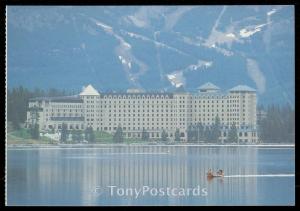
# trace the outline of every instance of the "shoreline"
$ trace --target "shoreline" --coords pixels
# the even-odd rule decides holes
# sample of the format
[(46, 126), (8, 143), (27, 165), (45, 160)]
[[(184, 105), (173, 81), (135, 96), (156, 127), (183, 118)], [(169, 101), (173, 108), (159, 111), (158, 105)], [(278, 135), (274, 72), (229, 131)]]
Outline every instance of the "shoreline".
[(295, 144), (280, 144), (276, 143), (264, 144), (215, 144), (209, 144), (205, 143), (201, 144), (139, 144), (108, 144), (102, 143), (104, 144), (7, 144), (7, 148), (52, 148), (56, 149), (63, 148), (61, 149), (70, 148), (89, 148), (110, 147), (190, 147), (200, 146), (203, 147), (255, 147), (290, 147), (295, 148)]

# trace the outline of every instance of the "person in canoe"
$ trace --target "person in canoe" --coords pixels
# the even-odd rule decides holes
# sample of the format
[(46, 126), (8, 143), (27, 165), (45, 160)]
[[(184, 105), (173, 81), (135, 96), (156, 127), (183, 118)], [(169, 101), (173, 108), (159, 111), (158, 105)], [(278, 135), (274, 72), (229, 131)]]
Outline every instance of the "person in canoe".
[(219, 170), (218, 171), (215, 176), (210, 168), (207, 174), (207, 178), (210, 179), (214, 178), (215, 177), (223, 177), (224, 175), (223, 169), (222, 171), (221, 169)]
[(210, 168), (208, 172), (207, 171), (207, 176), (208, 178), (212, 178), (214, 176), (212, 170)]
[(223, 169), (222, 171), (221, 169), (217, 172), (217, 176), (219, 176), (223, 177), (224, 175)]

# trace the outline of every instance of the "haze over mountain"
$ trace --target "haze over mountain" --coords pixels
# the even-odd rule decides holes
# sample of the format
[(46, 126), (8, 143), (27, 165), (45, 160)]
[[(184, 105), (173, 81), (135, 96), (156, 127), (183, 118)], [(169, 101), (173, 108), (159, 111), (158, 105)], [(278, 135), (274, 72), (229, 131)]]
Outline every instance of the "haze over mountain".
[(73, 6), (7, 6), (7, 79), (9, 89), (20, 85), (30, 88), (55, 88), (80, 91), (82, 87), (91, 84), (100, 91), (115, 90), (123, 90), (135, 87), (147, 90), (159, 90), (170, 91), (182, 85), (189, 91), (195, 91), (197, 87), (206, 82), (211, 82), (225, 90), (240, 84), (244, 84), (257, 89), (259, 104), (282, 103), (288, 103), (294, 107), (295, 84), (294, 73), (294, 8), (290, 6), (269, 6), (118, 6)]

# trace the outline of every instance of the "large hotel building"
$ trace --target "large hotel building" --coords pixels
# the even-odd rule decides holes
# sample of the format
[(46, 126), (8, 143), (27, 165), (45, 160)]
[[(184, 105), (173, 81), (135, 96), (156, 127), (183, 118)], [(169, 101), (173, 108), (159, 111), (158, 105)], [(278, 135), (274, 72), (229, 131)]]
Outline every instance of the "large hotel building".
[(215, 117), (218, 116), (221, 124), (221, 132), (220, 141), (224, 141), (228, 137), (228, 133), (233, 122), (238, 130), (238, 137), (241, 142), (249, 142), (253, 143), (257, 141), (256, 114), (256, 91), (248, 86), (240, 85), (226, 91), (221, 91), (220, 88), (211, 83), (206, 83), (198, 88), (198, 93), (193, 93), (185, 92), (182, 88), (170, 93), (160, 92), (154, 93), (144, 92), (137, 89), (130, 89), (123, 93), (100, 93), (89, 84), (79, 95), (58, 97), (42, 97), (30, 99), (26, 122), (27, 126), (35, 123), (36, 119), (33, 112), (33, 108), (37, 108), (39, 114), (38, 123), (41, 130), (60, 130), (63, 123), (67, 124), (68, 129), (82, 130), (90, 126), (97, 131), (105, 131), (109, 133), (114, 133), (119, 124), (122, 127), (125, 137), (137, 138), (141, 137), (143, 127), (149, 134), (150, 138), (156, 139), (160, 138), (163, 130), (167, 132), (169, 138), (173, 140), (176, 129), (180, 129), (180, 136), (182, 141), (187, 141), (187, 130), (189, 125), (194, 125), (200, 122), (204, 125), (210, 127), (215, 121)]

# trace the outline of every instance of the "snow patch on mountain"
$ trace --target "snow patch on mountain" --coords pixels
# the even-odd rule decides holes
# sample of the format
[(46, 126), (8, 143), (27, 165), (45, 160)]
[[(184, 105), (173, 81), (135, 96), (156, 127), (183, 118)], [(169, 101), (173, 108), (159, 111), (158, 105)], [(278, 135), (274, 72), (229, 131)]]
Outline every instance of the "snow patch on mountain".
[(237, 37), (232, 33), (229, 33), (225, 35), (228, 36), (226, 37), (233, 38), (233, 39)]
[(190, 56), (190, 55), (176, 48), (161, 42), (154, 40), (142, 35), (131, 32), (129, 32), (124, 30), (120, 30), (121, 33), (125, 35), (128, 35), (133, 38), (138, 39), (145, 41), (150, 42), (154, 44), (155, 44), (156, 47), (166, 48), (166, 49), (174, 51), (178, 53), (186, 56)]
[(251, 36), (258, 32), (259, 32), (263, 29), (261, 28), (265, 26), (268, 24), (269, 24), (271, 23), (266, 23), (266, 24), (262, 24), (253, 26), (249, 26), (240, 30), (240, 36), (244, 38), (250, 37)]
[(267, 12), (267, 15), (270, 16), (274, 14), (274, 12), (275, 14), (277, 10), (275, 9), (270, 10), (272, 11)]
[(184, 74), (189, 73), (187, 72), (198, 70), (204, 70), (212, 66), (214, 62), (210, 61), (198, 60), (198, 63), (189, 65), (186, 67), (182, 69), (174, 71), (171, 73), (166, 75), (167, 78), (172, 85), (176, 87), (184, 86), (186, 84), (186, 80)]
[(121, 61), (122, 65), (127, 65), (130, 70), (131, 67), (131, 62), (129, 61), (125, 61), (127, 60), (122, 57), (122, 56), (118, 56), (119, 60)]
[[(113, 27), (107, 25), (93, 18), (91, 20), (98, 26), (102, 28), (105, 32), (111, 35), (116, 38), (119, 42), (119, 45), (115, 47), (115, 51), (118, 58), (120, 60), (124, 70), (127, 76), (128, 81), (133, 85), (137, 87), (142, 87), (140, 83), (139, 82), (139, 77), (145, 73), (147, 71), (148, 67), (146, 64), (135, 57), (131, 50), (132, 48), (130, 44), (124, 40), (125, 39), (114, 31)], [(132, 63), (135, 63), (139, 68), (138, 72), (133, 73), (132, 70)]]
[(185, 82), (185, 77), (183, 75), (183, 71), (175, 71), (172, 73), (167, 75), (167, 77), (171, 84), (177, 88), (184, 85), (186, 81)]
[(197, 64), (193, 64), (188, 66), (186, 69), (187, 70), (197, 70), (201, 68), (205, 69), (211, 67), (213, 63), (212, 61), (207, 61), (199, 60)]
[(109, 33), (113, 33), (113, 31), (112, 27), (105, 24), (99, 21), (95, 20), (96, 25), (102, 27), (105, 31)]
[(219, 46), (217, 45), (227, 44), (228, 48), (230, 48), (233, 41), (238, 41), (238, 40), (231, 31), (226, 33), (216, 30), (222, 17), (226, 10), (226, 6), (224, 6), (221, 11), (217, 19), (216, 20), (214, 25), (211, 30), (210, 34), (207, 39), (203, 42), (203, 46), (210, 48), (212, 48), (226, 56), (231, 56), (234, 54), (231, 51), (226, 49)]

